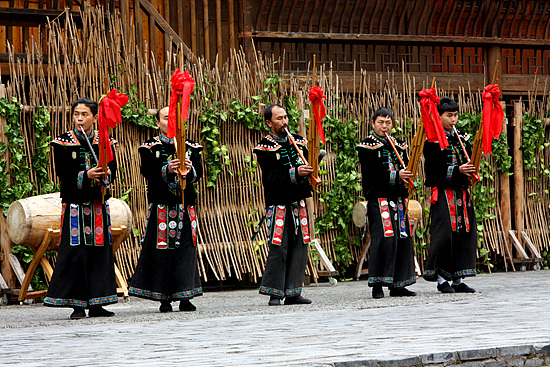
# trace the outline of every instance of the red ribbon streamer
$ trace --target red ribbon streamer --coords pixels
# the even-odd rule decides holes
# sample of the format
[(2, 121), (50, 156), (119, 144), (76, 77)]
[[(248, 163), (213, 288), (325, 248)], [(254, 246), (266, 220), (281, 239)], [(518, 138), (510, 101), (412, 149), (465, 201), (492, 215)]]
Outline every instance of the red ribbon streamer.
[[(106, 96), (102, 98), (100, 102), (98, 124), (100, 144), (100, 152), (106, 151), (107, 162), (111, 162), (114, 158), (112, 149), (107, 149), (110, 144), (110, 139), (108, 131), (108, 127), (114, 128), (115, 127), (122, 122), (121, 115), (121, 108), (128, 103), (128, 97), (122, 93), (117, 93), (117, 89), (113, 88)], [(99, 164), (103, 165), (105, 155), (100, 153), (100, 160)]]
[(449, 144), (443, 127), (437, 107), (441, 99), (437, 96), (435, 88), (431, 88), (429, 89), (424, 89), (418, 94), (421, 98), (420, 103), (423, 122), (428, 142), (433, 142), (438, 141), (441, 149), (446, 149)]
[(483, 150), (484, 154), (491, 153), (492, 140), (493, 138), (498, 139), (501, 133), (503, 124), (504, 112), (499, 100), (501, 93), (497, 84), (490, 84), (485, 87), (482, 93), (483, 105), (482, 117), (483, 121)]
[(188, 111), (190, 103), (190, 96), (195, 84), (195, 81), (188, 71), (182, 72), (178, 68), (174, 73), (170, 80), (171, 81), (172, 91), (170, 98), (167, 131), (168, 138), (174, 138), (177, 134), (177, 101), (179, 96), (182, 95), (182, 104), (180, 113), (183, 121), (188, 121)]
[(326, 143), (324, 135), (323, 127), (321, 121), (326, 115), (326, 111), (324, 103), (322, 98), (326, 98), (323, 91), (320, 87), (316, 86), (311, 88), (309, 92), (309, 99), (312, 103), (313, 110), (320, 139), (324, 143)]

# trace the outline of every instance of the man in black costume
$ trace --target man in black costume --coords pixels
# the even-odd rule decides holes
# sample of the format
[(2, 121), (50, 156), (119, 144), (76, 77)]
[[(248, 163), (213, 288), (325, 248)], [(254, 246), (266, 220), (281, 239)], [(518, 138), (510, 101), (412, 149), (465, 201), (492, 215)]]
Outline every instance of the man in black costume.
[[(201, 178), (203, 173), (201, 156), (202, 146), (190, 140), (186, 141), (185, 173), (181, 177), (177, 171), (180, 165), (173, 139), (167, 138), (169, 107), (164, 107), (157, 112), (157, 124), (161, 133), (144, 143), (139, 149), (141, 157), (141, 172), (146, 179), (148, 186), (147, 193), (149, 204), (149, 211), (145, 235), (142, 241), (142, 251), (129, 290), (130, 295), (160, 301), (160, 312), (172, 312), (171, 302), (180, 300), (179, 309), (183, 311), (195, 311), (196, 307), (190, 301), (193, 297), (202, 295), (197, 259), (197, 221), (195, 209), (196, 195), (193, 184)], [(186, 179), (186, 187), (184, 191), (185, 209), (182, 203), (182, 192), (179, 179)]]
[[(313, 168), (302, 161), (287, 134), (288, 124), (288, 117), (284, 108), (279, 105), (271, 105), (264, 110), (264, 119), (271, 130), (268, 135), (261, 140), (254, 150), (261, 168), (265, 197), (268, 232), (269, 253), (259, 292), (270, 296), (269, 306), (280, 305), (283, 297), (285, 305), (294, 304), (310, 304), (311, 300), (304, 298), (301, 294), (308, 254), (308, 244), (310, 240), (308, 224), (308, 215), (304, 198), (310, 197), (312, 189), (307, 176), (313, 172)], [(307, 156), (306, 140), (298, 135), (292, 135), (299, 149)]]
[[(99, 132), (93, 129), (98, 117), (98, 104), (86, 98), (80, 98), (72, 105), (71, 112), (74, 129), (66, 132), (52, 141), (56, 173), (60, 180), (61, 186), (62, 211), (60, 243), (55, 269), (44, 302), (45, 306), (73, 307), (72, 319), (80, 319), (86, 316), (85, 309), (89, 308), (89, 317), (106, 316), (114, 316), (113, 312), (106, 310), (101, 306), (118, 302), (116, 284), (112, 244), (109, 207), (107, 201), (110, 195), (106, 194), (102, 203), (101, 185), (108, 184), (114, 180), (117, 167), (116, 160), (109, 162), (108, 171), (104, 172), (101, 166), (97, 165), (86, 139), (90, 142), (96, 156), (99, 156)], [(111, 138), (109, 149), (117, 143)]]
[[(426, 280), (439, 282), (437, 288), (441, 293), (472, 293), (476, 291), (461, 281), (467, 276), (475, 276), (476, 272), (477, 229), (474, 209), (468, 188), (470, 184), (470, 178), (476, 171), (474, 166), (468, 162), (461, 146), (459, 139), (461, 139), (467, 152), (471, 156), (471, 149), (468, 135), (452, 130), (458, 120), (458, 105), (451, 97), (441, 97), (438, 109), (449, 145), (446, 150), (441, 149), (438, 142), (426, 142), (424, 147), (426, 186), (431, 187), (431, 234), (430, 245), (424, 275)], [(453, 280), (452, 286), (447, 282)]]
[(406, 153), (407, 143), (390, 136), (394, 121), (393, 112), (386, 108), (379, 108), (373, 115), (372, 123), (374, 132), (355, 147), (358, 152), (362, 173), (363, 190), (367, 203), (367, 216), (370, 230), (371, 242), (369, 251), (368, 284), (372, 288), (372, 297), (378, 299), (384, 297), (382, 286), (387, 286), (390, 290), (390, 296), (414, 296), (417, 294), (404, 287), (416, 283), (416, 277), (414, 271), (414, 248), (411, 236), (407, 208), (408, 191), (404, 181), (412, 179), (412, 173), (401, 165), (388, 139), (391, 139), (405, 164), (409, 161)]

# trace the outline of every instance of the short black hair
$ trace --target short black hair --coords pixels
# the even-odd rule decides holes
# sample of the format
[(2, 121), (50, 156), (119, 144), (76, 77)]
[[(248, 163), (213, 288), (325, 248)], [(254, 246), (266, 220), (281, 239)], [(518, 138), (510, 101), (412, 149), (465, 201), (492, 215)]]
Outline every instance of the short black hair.
[(160, 108), (157, 111), (156, 116), (156, 120), (159, 121), (160, 121), (160, 111), (165, 108), (170, 106), (164, 106)]
[(446, 112), (457, 112), (459, 111), (459, 107), (455, 100), (454, 99), (450, 97), (445, 96), (440, 98), (440, 102), (438, 106), (438, 111), (440, 115), (441, 115)]
[(373, 122), (376, 121), (377, 117), (381, 116), (384, 117), (390, 117), (393, 123), (395, 120), (395, 119), (392, 111), (389, 109), (385, 107), (381, 107), (374, 112), (372, 119)]
[(264, 113), (264, 120), (267, 121), (271, 121), (272, 115), (272, 110), (274, 107), (278, 107), (282, 109), (284, 109), (284, 107), (278, 104), (273, 104), (265, 108)]
[(88, 107), (91, 111), (93, 116), (96, 116), (98, 112), (98, 103), (91, 100), (87, 98), (82, 97), (78, 99), (77, 100), (77, 101), (72, 104), (71, 109), (71, 117), (74, 113), (74, 109), (80, 104), (82, 104)]

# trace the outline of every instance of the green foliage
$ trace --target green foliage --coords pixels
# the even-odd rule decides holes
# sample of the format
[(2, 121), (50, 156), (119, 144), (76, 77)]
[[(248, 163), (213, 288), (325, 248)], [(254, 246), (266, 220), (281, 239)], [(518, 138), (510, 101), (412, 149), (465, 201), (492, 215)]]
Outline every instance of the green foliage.
[(35, 130), (34, 132), (36, 140), (36, 151), (32, 158), (32, 165), (37, 177), (37, 182), (34, 183), (35, 187), (34, 194), (44, 194), (53, 192), (55, 188), (53, 181), (49, 179), (47, 168), (50, 163), (49, 159), (51, 134), (52, 127), (50, 123), (50, 113), (42, 106), (35, 106), (35, 112), (32, 116), (32, 125)]
[(283, 101), (283, 105), (287, 113), (289, 120), (289, 131), (293, 133), (299, 132), (299, 124), (300, 118), (302, 114), (302, 110), (298, 109), (296, 102), (297, 101), (297, 97), (284, 96)]
[(520, 149), (523, 153), (524, 169), (527, 170), (537, 168), (537, 161), (536, 154), (544, 149), (544, 124), (542, 120), (525, 115), (523, 116), (522, 139), (522, 145)]
[(244, 106), (241, 102), (234, 98), (231, 100), (229, 109), (230, 115), (229, 114), (231, 122), (239, 123), (250, 129), (254, 130), (265, 131), (269, 131), (269, 129), (265, 123), (262, 116), (258, 112), (258, 107), (260, 104), (263, 105), (260, 101), (262, 100), (262, 96), (252, 96), (253, 103), (248, 107)]
[(121, 108), (122, 121), (126, 122), (130, 122), (136, 125), (156, 129), (158, 129), (156, 122), (156, 117), (147, 114), (148, 110), (144, 102), (138, 99), (137, 90), (137, 85), (133, 83), (130, 87), (128, 91), (124, 93), (128, 96), (129, 100), (127, 104)]
[[(359, 238), (350, 236), (350, 226), (354, 204), (361, 189), (360, 182), (360, 175), (357, 169), (359, 163), (355, 148), (358, 143), (356, 132), (359, 124), (358, 120), (345, 121), (341, 119), (337, 119), (327, 115), (324, 123), (326, 140), (332, 144), (332, 148), (336, 154), (335, 177), (332, 183), (332, 188), (319, 199), (327, 204), (327, 212), (321, 217), (316, 219), (316, 228), (319, 234), (324, 233), (329, 230), (334, 229), (339, 233), (334, 242), (335, 255), (342, 274), (345, 270), (347, 261), (351, 260), (350, 245), (359, 245)], [(342, 107), (340, 106), (338, 115), (342, 115)]]
[[(229, 166), (231, 162), (228, 152), (228, 148), (221, 144), (221, 137), (219, 121), (227, 121), (228, 117), (227, 112), (221, 110), (218, 101), (209, 105), (200, 116), (199, 120), (204, 124), (201, 130), (201, 141), (204, 145), (207, 152), (204, 159), (207, 170), (207, 187), (215, 187), (219, 175), (225, 166)], [(206, 97), (210, 100), (210, 94)]]
[[(6, 119), (6, 123), (4, 126), (4, 134), (8, 142), (7, 147), (3, 144), (0, 151), (9, 151), (10, 159), (10, 164), (7, 168), (7, 160), (3, 159), (0, 162), (0, 201), (5, 215), (11, 202), (18, 200), (27, 196), (33, 190), (33, 185), (29, 182), (30, 168), (27, 163), (27, 157), (24, 153), (24, 139), (21, 135), (21, 126), (19, 118), (21, 109), (19, 104), (14, 97), (11, 102), (4, 98), (0, 98), (0, 115)], [(9, 174), (10, 179), (6, 178)]]

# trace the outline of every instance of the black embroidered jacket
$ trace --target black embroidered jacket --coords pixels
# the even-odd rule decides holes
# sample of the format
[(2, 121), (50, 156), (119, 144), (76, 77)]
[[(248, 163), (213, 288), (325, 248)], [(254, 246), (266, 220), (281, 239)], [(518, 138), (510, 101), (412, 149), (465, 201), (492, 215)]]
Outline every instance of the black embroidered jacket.
[[(408, 197), (408, 191), (406, 186), (399, 176), (399, 170), (403, 169), (392, 147), (386, 139), (373, 134), (361, 141), (356, 148), (358, 152), (362, 174), (362, 182), (364, 195), (367, 200), (375, 198), (394, 198), (399, 197), (404, 198)], [(391, 137), (391, 138), (405, 165), (408, 163), (408, 157), (406, 152), (407, 144), (401, 140)]]
[[(51, 143), (54, 154), (55, 171), (60, 180), (61, 191), (60, 195), (63, 203), (69, 203), (80, 204), (96, 200), (101, 200), (101, 184), (88, 178), (86, 172), (97, 165), (83, 134), (74, 130), (70, 130), (56, 138)], [(99, 132), (94, 130), (89, 138), (96, 156), (99, 158)], [(107, 180), (111, 182), (115, 180), (117, 168), (116, 158), (108, 164), (111, 173)], [(110, 142), (114, 157), (114, 151), (113, 147), (117, 142), (111, 137)], [(104, 198), (106, 200), (111, 197), (108, 191)]]
[[(307, 177), (298, 176), (297, 167), (304, 164), (300, 158), (294, 146), (288, 140), (288, 138), (284, 140), (275, 136), (270, 133), (260, 141), (254, 150), (259, 164), (262, 170), (262, 177), (266, 206), (273, 205), (286, 205), (311, 196), (311, 192), (312, 188)], [(302, 152), (306, 158), (308, 153), (306, 146), (307, 141), (299, 135), (293, 135), (296, 144)]]
[[(457, 137), (454, 133), (446, 133), (449, 144), (446, 150), (441, 150), (438, 142), (431, 143), (426, 141), (423, 149), (425, 176), (426, 176), (425, 185), (429, 187), (435, 187), (455, 189), (464, 188), (468, 187), (470, 179), (459, 171), (459, 166), (468, 162), (467, 161)], [(471, 155), (471, 147), (469, 141), (470, 135), (459, 133), (469, 155)]]
[[(152, 138), (139, 147), (139, 151), (141, 158), (141, 173), (146, 178), (148, 186), (147, 195), (149, 203), (162, 203), (167, 204), (175, 202), (181, 202), (181, 192), (180, 179), (176, 173), (168, 173), (167, 166), (169, 161), (176, 158), (176, 151), (172, 140), (161, 135)], [(186, 185), (184, 192), (186, 205), (195, 205), (197, 195), (192, 184), (197, 181), (202, 177), (203, 173), (201, 154), (203, 147), (196, 143), (190, 140), (186, 140), (186, 152), (187, 158), (191, 160), (194, 168), (187, 174)]]

